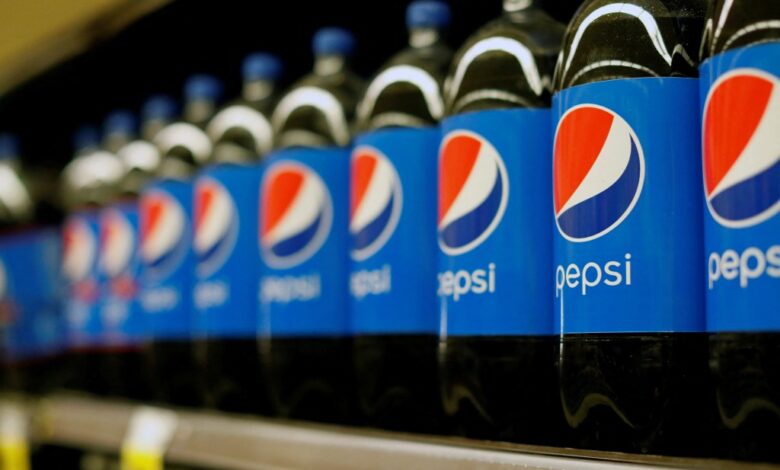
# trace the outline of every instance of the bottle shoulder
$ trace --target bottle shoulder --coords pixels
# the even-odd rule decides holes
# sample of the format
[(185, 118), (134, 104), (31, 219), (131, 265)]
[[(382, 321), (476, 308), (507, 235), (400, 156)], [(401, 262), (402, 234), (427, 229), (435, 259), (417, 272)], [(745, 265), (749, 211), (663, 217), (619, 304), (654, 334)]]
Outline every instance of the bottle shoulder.
[(733, 49), (780, 41), (780, 2), (773, 0), (714, 0), (710, 4), (705, 25), (701, 48), (701, 55), (703, 60), (717, 54)]
[(553, 69), (565, 27), (538, 9), (533, 10), (504, 15), (477, 30), (456, 53), (445, 84), (445, 96), (448, 115), (486, 109), (519, 107), (549, 107)]
[(453, 55), (452, 51), (445, 43), (437, 43), (431, 46), (418, 48), (409, 47), (392, 56), (377, 72), (368, 84), (357, 109), (358, 128), (362, 131), (390, 127), (417, 127), (433, 125), (440, 120), (444, 112), (442, 90), (444, 79)]
[(614, 0), (591, 0), (581, 7), (568, 27), (563, 44), (563, 50), (556, 66), (555, 89), (559, 90), (578, 85), (620, 78), (664, 77), (696, 77), (698, 73), (700, 39), (703, 32), (706, 0), (638, 0), (618, 2)]

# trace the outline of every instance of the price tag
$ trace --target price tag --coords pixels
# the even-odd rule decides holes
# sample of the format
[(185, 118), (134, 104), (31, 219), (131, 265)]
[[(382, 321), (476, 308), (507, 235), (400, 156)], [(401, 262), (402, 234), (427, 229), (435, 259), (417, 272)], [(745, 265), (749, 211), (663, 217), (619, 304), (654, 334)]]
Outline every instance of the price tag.
[(13, 403), (4, 403), (0, 405), (0, 468), (18, 470), (29, 470), (30, 466), (29, 451), (27, 439), (28, 422), (26, 414), (21, 406)]
[(126, 436), (123, 442), (121, 453), (121, 470), (162, 470), (164, 455), (174, 435), (177, 425), (177, 415), (172, 411), (148, 407), (140, 407), (131, 418)]

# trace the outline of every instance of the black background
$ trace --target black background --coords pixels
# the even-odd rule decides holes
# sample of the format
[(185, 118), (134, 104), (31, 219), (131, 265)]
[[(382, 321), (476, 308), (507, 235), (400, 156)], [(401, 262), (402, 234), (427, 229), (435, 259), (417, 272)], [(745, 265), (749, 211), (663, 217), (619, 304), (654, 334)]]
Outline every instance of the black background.
[[(311, 66), (311, 36), (317, 28), (328, 25), (341, 26), (352, 30), (359, 40), (355, 66), (358, 72), (367, 76), (392, 54), (404, 46), (406, 41), (405, 10), (408, 2), (399, 0), (327, 1), (302, 2), (287, 0), (234, 0), (210, 1), (180, 0), (167, 5), (135, 22), (110, 39), (30, 80), (0, 98), (0, 129), (17, 133), (22, 141), (22, 152), (27, 164), (59, 168), (71, 157), (71, 134), (76, 127), (84, 123), (99, 124), (105, 114), (119, 107), (137, 110), (149, 94), (165, 92), (179, 100), (183, 81), (193, 72), (213, 73), (224, 80), (228, 98), (237, 95), (240, 88), (240, 63), (247, 53), (261, 50), (276, 53), (284, 60), (286, 82), (307, 72)], [(451, 45), (456, 46), (481, 25), (500, 14), (501, 0), (449, 0), (453, 13), (453, 24), (449, 36)], [(543, 6), (553, 15), (565, 23), (571, 16), (581, 0), (547, 0)]]

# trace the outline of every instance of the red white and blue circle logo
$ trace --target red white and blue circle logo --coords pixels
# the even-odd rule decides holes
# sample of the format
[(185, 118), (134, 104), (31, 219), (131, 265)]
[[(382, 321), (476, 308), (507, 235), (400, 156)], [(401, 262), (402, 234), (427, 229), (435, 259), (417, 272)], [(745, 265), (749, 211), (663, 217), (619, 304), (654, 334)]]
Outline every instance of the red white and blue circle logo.
[(441, 145), (439, 161), (438, 241), (443, 252), (449, 255), (457, 255), (470, 251), (486, 240), (499, 224), (505, 211), (509, 192), (509, 184), (506, 168), (502, 157), (490, 142), (476, 133), (463, 130), (455, 130), (446, 135)]
[(128, 270), (135, 246), (135, 238), (133, 229), (131, 224), (120, 210), (108, 209), (103, 212), (100, 221), (100, 254), (99, 263), (102, 271), (110, 278), (114, 278), (124, 273)]
[(717, 222), (727, 227), (737, 228), (753, 226), (774, 216), (780, 209), (780, 78), (757, 69), (737, 69), (721, 76), (712, 87), (705, 103), (702, 125), (703, 147), (703, 167), (705, 194), (709, 211)]
[(97, 241), (92, 231), (86, 222), (75, 218), (68, 221), (63, 228), (63, 250), (62, 265), (64, 274), (69, 281), (75, 283), (83, 281), (90, 277), (92, 268), (94, 265), (97, 254)]
[(260, 247), (264, 261), (270, 266), (276, 268), (289, 268), (304, 262), (317, 252), (327, 238), (331, 227), (333, 214), (332, 201), (326, 185), (318, 174), (308, 166), (292, 161), (281, 161), (272, 165), (265, 173), (260, 192)]
[(587, 104), (574, 107), (565, 113), (559, 121), (555, 137), (553, 161), (553, 197), (556, 224), (561, 235), (569, 241), (584, 242), (601, 237), (617, 227), (627, 218), (641, 195), (645, 173), (645, 165), (642, 147), (633, 129), (621, 116), (609, 109), (597, 105)]
[(357, 261), (365, 260), (381, 249), (393, 233), (400, 217), (402, 206), (402, 189), (399, 176), (392, 162), (378, 150), (372, 147), (362, 146), (354, 150), (351, 161), (350, 225), (349, 227), (352, 243), (351, 257)]
[(209, 177), (201, 177), (196, 183), (195, 187), (194, 208), (194, 220), (195, 228), (193, 245), (198, 258), (198, 264), (197, 268), (199, 276), (207, 276), (213, 273), (223, 265), (234, 249), (238, 233), (238, 214), (233, 200), (228, 190), (216, 179)]
[(185, 240), (187, 221), (183, 207), (175, 198), (165, 191), (156, 189), (144, 193), (140, 200), (140, 250), (141, 258), (147, 268), (147, 273), (155, 277), (165, 277), (178, 267), (185, 255), (188, 248)]

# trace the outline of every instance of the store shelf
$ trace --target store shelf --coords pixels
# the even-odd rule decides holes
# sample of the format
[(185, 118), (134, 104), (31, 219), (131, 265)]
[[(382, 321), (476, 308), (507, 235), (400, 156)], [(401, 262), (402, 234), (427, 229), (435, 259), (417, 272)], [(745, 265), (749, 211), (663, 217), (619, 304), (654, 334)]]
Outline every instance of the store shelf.
[[(492, 443), (455, 438), (438, 438), (377, 431), (367, 429), (285, 422), (276, 420), (226, 415), (210, 412), (174, 411), (158, 409), (177, 422), (165, 455), (167, 461), (204, 467), (246, 469), (253, 468), (312, 468), (329, 469), (400, 468), (443, 469), (507, 469), (511, 468), (577, 470), (603, 469), (608, 470), (662, 468), (729, 469), (768, 469), (777, 467), (718, 461), (678, 459)], [(154, 408), (134, 404), (69, 396), (56, 396), (22, 405), (31, 417), (32, 439), (41, 442), (117, 453), (125, 441), (130, 421), (139, 413), (154, 414)]]

